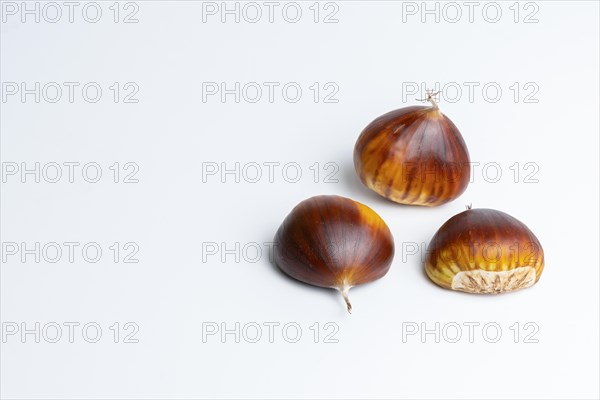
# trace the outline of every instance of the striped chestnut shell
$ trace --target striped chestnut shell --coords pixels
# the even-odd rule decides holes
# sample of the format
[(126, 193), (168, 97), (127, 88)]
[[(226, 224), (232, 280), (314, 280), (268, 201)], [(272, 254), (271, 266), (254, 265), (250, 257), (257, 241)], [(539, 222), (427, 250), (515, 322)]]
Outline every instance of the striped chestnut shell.
[(470, 159), (466, 145), (459, 131), (452, 121), (441, 113), (431, 94), (427, 97), (433, 106), (413, 106), (399, 109), (383, 115), (371, 122), (361, 133), (354, 148), (354, 163), (356, 171), (363, 184), (377, 193), (397, 203), (412, 205), (437, 206), (455, 199), (465, 191), (470, 179)]
[(274, 259), (279, 268), (288, 275), (300, 281), (316, 286), (337, 289), (343, 295), (349, 313), (352, 308), (348, 296), (349, 289), (355, 286), (376, 280), (384, 276), (389, 270), (394, 254), (394, 243), (392, 235), (388, 227), (378, 214), (368, 207), (351, 199), (333, 195), (324, 195), (310, 198), (299, 203), (284, 220), (275, 236)]
[(444, 288), (472, 293), (495, 294), (513, 291), (530, 287), (539, 280), (544, 267), (544, 253), (539, 241), (527, 226), (513, 217), (503, 212), (490, 209), (469, 209), (454, 216), (441, 226), (434, 236), (427, 251), (425, 266), (426, 273), (433, 282)]

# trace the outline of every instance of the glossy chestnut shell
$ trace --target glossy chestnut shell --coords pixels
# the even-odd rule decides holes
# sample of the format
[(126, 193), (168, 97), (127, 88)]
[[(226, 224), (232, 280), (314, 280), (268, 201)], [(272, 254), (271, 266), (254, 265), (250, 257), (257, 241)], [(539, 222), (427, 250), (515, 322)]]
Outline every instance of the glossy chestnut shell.
[(399, 109), (383, 115), (371, 122), (361, 133), (354, 148), (354, 163), (356, 171), (362, 183), (379, 194), (395, 202), (412, 205), (433, 206), (441, 205), (458, 197), (465, 191), (470, 179), (470, 162), (468, 150), (458, 129), (450, 119), (440, 112), (436, 104), (432, 99), (433, 107), (421, 106), (413, 106)]
[(384, 276), (389, 270), (394, 254), (394, 244), (391, 232), (380, 216), (367, 206), (350, 199), (338, 196), (328, 195), (313, 197), (303, 201), (295, 207), (282, 223), (275, 236), (274, 260), (283, 272), (300, 281), (317, 286), (337, 289), (341, 292), (350, 312), (351, 308), (348, 298), (348, 291), (351, 287), (376, 280)]
[(507, 292), (530, 287), (539, 280), (544, 267), (544, 253), (539, 241), (527, 226), (513, 217), (503, 212), (490, 209), (469, 209), (454, 216), (441, 226), (432, 239), (426, 255), (425, 269), (428, 276), (433, 282), (442, 287), (472, 293), (493, 294)]

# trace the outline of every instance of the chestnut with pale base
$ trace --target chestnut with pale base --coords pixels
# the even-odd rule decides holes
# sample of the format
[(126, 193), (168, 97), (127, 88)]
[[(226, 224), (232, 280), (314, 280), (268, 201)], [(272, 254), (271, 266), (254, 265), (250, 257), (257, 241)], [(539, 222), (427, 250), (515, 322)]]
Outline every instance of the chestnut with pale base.
[(489, 209), (473, 209), (469, 209), (449, 219), (435, 234), (429, 247), (425, 267), (426, 273), (433, 282), (442, 287), (463, 292), (485, 294), (499, 294), (531, 287), (539, 280), (544, 267), (544, 255), (543, 250), (537, 238), (523, 223), (503, 212)]

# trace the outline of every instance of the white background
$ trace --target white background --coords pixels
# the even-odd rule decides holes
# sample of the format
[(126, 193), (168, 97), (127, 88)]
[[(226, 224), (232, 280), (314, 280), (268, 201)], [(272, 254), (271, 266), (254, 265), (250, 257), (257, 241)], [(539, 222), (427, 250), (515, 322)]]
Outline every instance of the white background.
[[(285, 21), (279, 5), (270, 24), (266, 14), (256, 23), (203, 14), (201, 2), (138, 2), (137, 24), (113, 23), (112, 2), (101, 3), (102, 20), (90, 24), (81, 17), (82, 2), (69, 24), (66, 13), (57, 24), (3, 14), (1, 49), (2, 83), (97, 82), (104, 91), (98, 103), (87, 103), (78, 88), (71, 104), (65, 91), (57, 103), (9, 95), (1, 104), (1, 156), (4, 169), (11, 163), (99, 163), (104, 174), (97, 184), (85, 182), (78, 168), (73, 184), (64, 176), (57, 184), (7, 175), (1, 193), (2, 243), (97, 242), (104, 252), (99, 263), (85, 262), (79, 246), (72, 264), (65, 253), (57, 264), (6, 254), (1, 270), (1, 318), (4, 326), (80, 322), (71, 344), (66, 326), (58, 343), (19, 334), (6, 337), (1, 346), (1, 395), (6, 398), (307, 398), (311, 397), (344, 398), (595, 398), (599, 397), (598, 147), (598, 4), (594, 2), (537, 2), (532, 6), (519, 5), (518, 23), (510, 3), (501, 3), (502, 17), (494, 24), (483, 19), (481, 2), (469, 23), (467, 7), (461, 2), (462, 19), (452, 24), (453, 9), (439, 17), (404, 14), (402, 2), (337, 2), (337, 23), (323, 23), (323, 17), (336, 9), (321, 4), (318, 24), (310, 3), (301, 3), (302, 17), (296, 24)], [(449, 84), (439, 107), (460, 128), (474, 162), (480, 163), (466, 192), (458, 200), (435, 209), (393, 204), (363, 188), (353, 171), (352, 150), (361, 129), (378, 115), (413, 103), (424, 94), (407, 94), (410, 83), (430, 87)], [(316, 194), (340, 194), (369, 205), (387, 221), (396, 240), (396, 256), (389, 274), (379, 281), (351, 290), (354, 314), (348, 315), (339, 294), (292, 281), (270, 264), (266, 247), (284, 217), (300, 201)], [(406, 251), (413, 243), (425, 245), (443, 222), (470, 204), (502, 210), (525, 222), (537, 235), (546, 253), (546, 267), (539, 283), (531, 289), (500, 296), (475, 296), (439, 289), (424, 276), (421, 255)], [(295, 184), (278, 169), (271, 184), (265, 167), (259, 183), (217, 175), (202, 178), (203, 162), (227, 163), (299, 163), (303, 177)], [(265, 93), (258, 103), (213, 96), (202, 102), (203, 83), (279, 82), (272, 104)], [(258, 344), (233, 335), (201, 337), (206, 322), (225, 323), (229, 329), (255, 322), (264, 328)], [(203, 254), (203, 242), (247, 245), (258, 242), (264, 251), (255, 263), (254, 253), (226, 256)], [(138, 263), (114, 263), (109, 245), (136, 242)], [(110, 84), (136, 82), (138, 103), (113, 102)], [(111, 164), (137, 163), (139, 183), (114, 183)], [(413, 323), (430, 329), (447, 327), (446, 336), (402, 336)], [(98, 343), (87, 343), (80, 328), (93, 321), (104, 330)], [(281, 86), (294, 81), (304, 90), (295, 104), (281, 97)], [(303, 331), (298, 343), (288, 343), (280, 330), (285, 323), (297, 323)], [(496, 343), (488, 343), (481, 327), (487, 323), (498, 324), (503, 334)], [(337, 164), (336, 183), (324, 183), (324, 163)], [(127, 321), (137, 324), (136, 343), (123, 343)], [(336, 103), (323, 102), (325, 83), (337, 84)], [(337, 325), (336, 343), (324, 343), (327, 322)], [(492, 88), (486, 99), (481, 88), (489, 82), (503, 90), (497, 102)], [(531, 182), (526, 182), (528, 161), (538, 167)], [(494, 167), (483, 174), (481, 165), (499, 166), (502, 175), (496, 183)], [(266, 322), (280, 323), (269, 343)], [(322, 89), (316, 104), (310, 87), (317, 81)], [(120, 322), (119, 343), (115, 343), (110, 326)], [(540, 328), (525, 344), (526, 325)], [(453, 344), (454, 324), (462, 327), (462, 337)], [(470, 344), (466, 323), (478, 323)], [(317, 184), (311, 166), (318, 161), (321, 171)], [(477, 83), (472, 100), (464, 81)], [(524, 17), (537, 9), (534, 23), (523, 23)], [(319, 323), (320, 336), (315, 344), (313, 324)], [(515, 344), (514, 324), (519, 323), (520, 334)], [(458, 100), (452, 84), (464, 90)], [(515, 100), (514, 83), (521, 89)]]

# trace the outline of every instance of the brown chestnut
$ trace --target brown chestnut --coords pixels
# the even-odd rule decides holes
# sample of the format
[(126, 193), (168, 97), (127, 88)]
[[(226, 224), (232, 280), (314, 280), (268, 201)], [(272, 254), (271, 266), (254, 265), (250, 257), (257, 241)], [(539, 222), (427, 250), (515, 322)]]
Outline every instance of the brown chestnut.
[(333, 195), (324, 195), (310, 198), (299, 203), (284, 220), (275, 236), (274, 259), (279, 268), (288, 275), (300, 281), (316, 286), (337, 289), (343, 295), (349, 313), (352, 307), (348, 297), (348, 290), (354, 286), (373, 281), (382, 277), (388, 272), (394, 255), (394, 244), (391, 232), (380, 216), (367, 206), (350, 199)]
[(506, 213), (490, 209), (469, 209), (454, 216), (441, 226), (434, 236), (427, 251), (425, 266), (426, 273), (433, 282), (444, 288), (472, 293), (496, 294), (530, 287), (539, 280), (544, 267), (544, 253), (539, 241), (526, 225)]
[(470, 162), (468, 150), (458, 129), (450, 119), (441, 113), (433, 97), (436, 94), (428, 93), (428, 99), (433, 106), (413, 106), (399, 109), (383, 115), (371, 122), (361, 133), (354, 148), (354, 163), (357, 174), (364, 185), (381, 195), (395, 202), (412, 205), (435, 206), (451, 201), (461, 195), (466, 189), (470, 179)]

